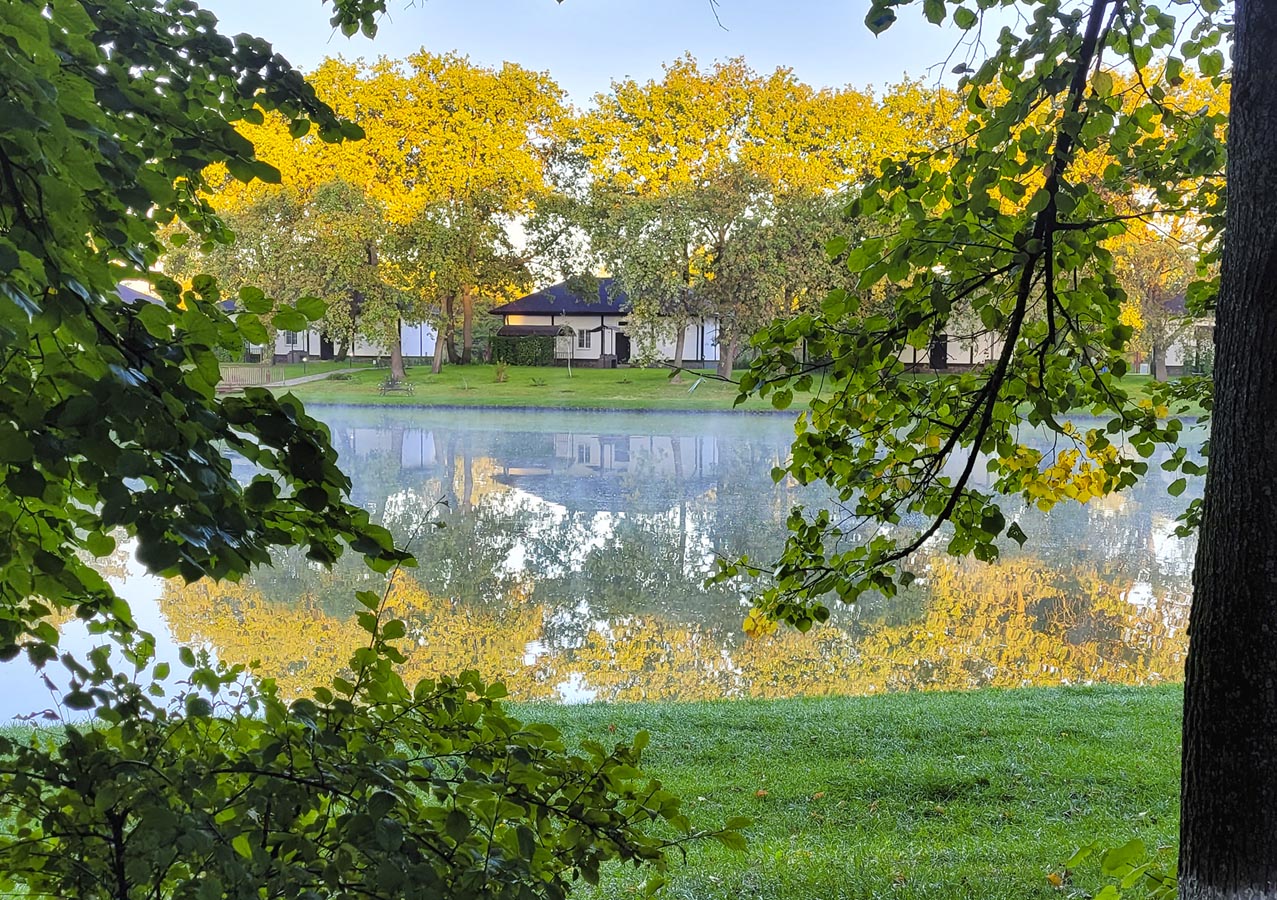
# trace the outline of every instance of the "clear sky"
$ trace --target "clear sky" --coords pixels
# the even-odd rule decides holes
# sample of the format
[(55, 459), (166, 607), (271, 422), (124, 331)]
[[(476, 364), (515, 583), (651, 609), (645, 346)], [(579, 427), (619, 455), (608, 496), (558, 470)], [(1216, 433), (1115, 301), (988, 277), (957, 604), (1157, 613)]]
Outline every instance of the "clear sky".
[(328, 26), (328, 9), (317, 0), (200, 0), (219, 17), (223, 33), (251, 32), (269, 40), (295, 64), (310, 69), (326, 56), (401, 57), (422, 47), (432, 52), (459, 51), (479, 63), (496, 66), (505, 60), (550, 73), (576, 104), (585, 105), (595, 93), (606, 90), (614, 79), (660, 77), (661, 64), (689, 51), (702, 63), (741, 55), (760, 73), (787, 66), (802, 80), (816, 86), (883, 86), (908, 76), (937, 78), (931, 67), (945, 58), (958, 36), (952, 28), (939, 29), (923, 22), (920, 8), (906, 7), (897, 24), (877, 39), (863, 25), (866, 0), (719, 0), (716, 10), (708, 0), (522, 0), (389, 0), (389, 12), (375, 41), (343, 37)]

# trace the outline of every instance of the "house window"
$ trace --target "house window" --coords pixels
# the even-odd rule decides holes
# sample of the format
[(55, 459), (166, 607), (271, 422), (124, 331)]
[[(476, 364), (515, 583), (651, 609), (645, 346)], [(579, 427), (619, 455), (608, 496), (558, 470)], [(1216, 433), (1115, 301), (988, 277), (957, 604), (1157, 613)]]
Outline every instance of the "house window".
[(577, 347), (580, 349), (590, 349), (591, 343), (592, 332), (583, 329), (578, 331), (577, 336)]
[(579, 464), (588, 465), (592, 464), (592, 458), (591, 447), (587, 444), (580, 444), (577, 448), (577, 458)]
[(298, 342), (298, 332), (294, 331), (285, 331), (285, 342), (287, 346), (296, 346)]

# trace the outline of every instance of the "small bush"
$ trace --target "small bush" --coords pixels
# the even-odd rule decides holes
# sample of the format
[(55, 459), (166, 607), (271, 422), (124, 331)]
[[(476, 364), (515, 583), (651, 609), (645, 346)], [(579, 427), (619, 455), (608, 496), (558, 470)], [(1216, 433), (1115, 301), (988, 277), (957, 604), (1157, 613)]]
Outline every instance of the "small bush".
[(351, 373), (339, 372), (330, 375), (328, 380), (333, 381), (349, 381), (353, 379)]
[(533, 377), (530, 382), (532, 386), (537, 387), (544, 387), (548, 386), (548, 382), (546, 379), (538, 377)]
[(509, 364), (505, 361), (499, 361), (496, 365), (494, 375), (494, 379), (496, 383), (506, 383), (509, 378)]

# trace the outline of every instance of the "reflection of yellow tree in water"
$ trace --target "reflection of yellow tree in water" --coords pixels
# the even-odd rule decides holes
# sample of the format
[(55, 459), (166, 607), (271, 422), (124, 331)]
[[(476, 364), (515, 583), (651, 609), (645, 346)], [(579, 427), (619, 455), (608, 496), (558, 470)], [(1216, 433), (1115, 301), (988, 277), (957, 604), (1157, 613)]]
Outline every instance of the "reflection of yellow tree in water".
[[(414, 679), (470, 668), (503, 681), (518, 700), (554, 697), (560, 684), (575, 676), (602, 699), (699, 699), (732, 696), (776, 697), (832, 693), (856, 694), (913, 689), (953, 689), (1096, 681), (1130, 683), (1178, 679), (1183, 669), (1183, 606), (1167, 599), (1132, 605), (1122, 588), (1090, 567), (1063, 573), (1033, 559), (1011, 559), (993, 567), (939, 558), (931, 564), (920, 615), (907, 622), (872, 623), (868, 616), (835, 621), (806, 635), (784, 630), (765, 638), (747, 641), (737, 629), (633, 612), (583, 632), (569, 647), (554, 647), (547, 637), (547, 610), (517, 588), (496, 606), (469, 604), (434, 596), (410, 578), (399, 576), (388, 598), (388, 611), (407, 623), (405, 676)], [(353, 621), (326, 613), (316, 600), (322, 587), (287, 606), (266, 601), (252, 586), (202, 583), (169, 586), (162, 602), (177, 639), (189, 643), (209, 643), (226, 662), (260, 661), (260, 673), (275, 677), (285, 691), (299, 692), (344, 671), (351, 652), (368, 638)], [(539, 641), (541, 653), (528, 652)]]
[(912, 689), (963, 689), (990, 686), (1048, 685), (1085, 682), (1138, 683), (1181, 679), (1185, 643), (1182, 624), (1186, 607), (1164, 598), (1139, 607), (1129, 602), (1119, 586), (1103, 579), (1092, 567), (1062, 574), (1031, 558), (1012, 559), (993, 566), (940, 558), (931, 563), (925, 611), (920, 621), (865, 630), (864, 636), (853, 643), (828, 634), (830, 627), (814, 634), (816, 646), (791, 632), (748, 643), (738, 655), (742, 669), (753, 674), (749, 693), (759, 696), (783, 696), (798, 693), (864, 693)]
[[(353, 650), (367, 643), (368, 635), (358, 626), (353, 615), (337, 618), (318, 603), (322, 588), (287, 605), (271, 602), (249, 583), (232, 584), (201, 581), (189, 585), (169, 581), (160, 604), (177, 640), (185, 644), (208, 644), (222, 661), (236, 663), (258, 662), (256, 673), (276, 679), (285, 694), (301, 693), (346, 671)], [(410, 681), (469, 668), (479, 669), (487, 676), (503, 678), (513, 693), (535, 694), (534, 671), (523, 664), (525, 648), (540, 632), (543, 611), (513, 594), (502, 611), (470, 609), (429, 594), (408, 577), (399, 576), (387, 599), (387, 615), (404, 619), (409, 633), (401, 645), (409, 658), (402, 668)]]
[(914, 689), (948, 689), (1089, 682), (1140, 683), (1181, 678), (1184, 647), (1181, 606), (1162, 599), (1140, 607), (1129, 603), (1118, 586), (1102, 578), (1093, 568), (1062, 574), (1033, 559), (1016, 559), (994, 566), (957, 562), (942, 557), (933, 562), (922, 619), (903, 624), (869, 625), (854, 621), (824, 626), (807, 635), (785, 630), (755, 641), (654, 617), (635, 616), (590, 633), (579, 648), (544, 662), (547, 681), (556, 682), (575, 672), (601, 697), (627, 700), (670, 697), (689, 699), (729, 696), (779, 697), (830, 693), (855, 694)]

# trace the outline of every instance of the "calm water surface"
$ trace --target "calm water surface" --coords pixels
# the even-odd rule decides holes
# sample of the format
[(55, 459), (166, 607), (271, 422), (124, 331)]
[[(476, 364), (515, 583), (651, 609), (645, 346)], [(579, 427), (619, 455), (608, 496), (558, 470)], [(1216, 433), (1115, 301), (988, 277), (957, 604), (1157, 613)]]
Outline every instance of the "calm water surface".
[[(751, 641), (739, 629), (749, 598), (747, 586), (703, 586), (720, 555), (771, 559), (783, 544), (785, 518), (794, 503), (823, 503), (823, 491), (772, 483), (768, 472), (785, 458), (792, 433), (790, 417), (723, 414), (644, 414), (319, 408), (354, 484), (353, 498), (413, 549), (422, 562), (393, 585), (389, 604), (408, 624), (406, 672), (413, 678), (470, 667), (503, 679), (516, 699), (613, 700), (757, 697), (1090, 682), (1143, 683), (1181, 679), (1194, 542), (1173, 537), (1174, 518), (1202, 488), (1198, 479), (1181, 498), (1169, 498), (1156, 458), (1145, 483), (1118, 497), (1018, 516), (1030, 539), (1022, 550), (1010, 545), (997, 565), (949, 560), (936, 549), (916, 560), (921, 579), (901, 596), (837, 610), (829, 623), (805, 636), (786, 631)], [(242, 585), (166, 583), (143, 573), (123, 553), (104, 567), (170, 659), (180, 644), (207, 648), (225, 661), (253, 662), (292, 693), (342, 672), (351, 651), (367, 638), (354, 623), (356, 589), (382, 590), (383, 582), (352, 559), (329, 572), (289, 553)], [(50, 690), (27, 668), (1, 666), (0, 721), (50, 706)], [(94, 641), (74, 621), (64, 626), (64, 647), (82, 651)]]

